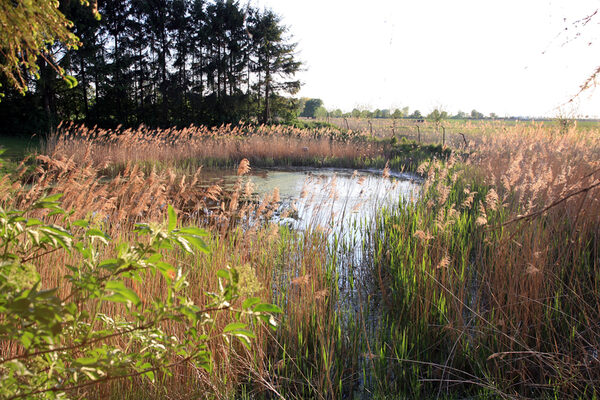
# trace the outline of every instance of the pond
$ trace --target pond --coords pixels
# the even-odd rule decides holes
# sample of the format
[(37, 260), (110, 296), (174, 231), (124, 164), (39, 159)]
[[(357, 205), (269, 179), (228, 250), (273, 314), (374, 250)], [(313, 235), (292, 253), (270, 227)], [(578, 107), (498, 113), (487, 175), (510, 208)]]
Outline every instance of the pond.
[[(281, 205), (273, 220), (297, 230), (305, 230), (309, 228), (323, 229), (331, 233), (350, 232), (349, 228), (360, 221), (364, 223), (375, 215), (376, 210), (384, 206), (390, 206), (401, 200), (412, 201), (417, 197), (421, 184), (421, 179), (411, 174), (390, 172), (386, 178), (381, 170), (367, 170), (299, 168), (287, 169), (254, 169), (245, 177), (252, 182), (255, 193), (259, 198), (278, 190)], [(238, 178), (234, 174), (222, 177), (226, 185), (230, 184)]]
[[(401, 173), (385, 173), (380, 170), (318, 169), (303, 168), (287, 169), (254, 169), (242, 179), (244, 184), (250, 180), (257, 200), (278, 191), (279, 207), (271, 220), (300, 233), (317, 230), (324, 233), (324, 240), (328, 241), (327, 250), (332, 269), (331, 283), (337, 287), (332, 291), (335, 295), (334, 308), (340, 328), (347, 340), (369, 348), (370, 342), (376, 338), (382, 316), (381, 299), (373, 273), (373, 246), (374, 228), (378, 211), (383, 207), (396, 207), (399, 203), (415, 201), (420, 194), (422, 179), (414, 175)], [(354, 390), (355, 398), (370, 398), (367, 388), (374, 383), (368, 351), (364, 349), (357, 355), (358, 369), (364, 372), (358, 376)], [(274, 298), (279, 291), (284, 291), (297, 278), (293, 271), (282, 270), (277, 272), (276, 283), (273, 288)], [(223, 185), (231, 186), (240, 178), (232, 173), (228, 176), (220, 176)], [(292, 253), (287, 257), (302, 257), (302, 252)], [(359, 320), (361, 329), (355, 330)]]

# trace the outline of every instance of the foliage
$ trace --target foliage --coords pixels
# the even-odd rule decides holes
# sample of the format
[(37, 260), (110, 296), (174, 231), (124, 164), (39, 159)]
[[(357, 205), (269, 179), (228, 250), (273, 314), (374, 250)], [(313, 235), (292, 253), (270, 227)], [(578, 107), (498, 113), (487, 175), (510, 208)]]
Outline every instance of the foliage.
[(315, 118), (322, 119), (326, 119), (329, 114), (327, 110), (323, 107), (319, 107), (315, 110), (314, 114)]
[(419, 166), (424, 162), (434, 159), (443, 160), (447, 160), (453, 152), (448, 147), (444, 148), (440, 145), (428, 144), (420, 144), (413, 140), (408, 140), (404, 137), (398, 141), (394, 136), (390, 141), (390, 146), (385, 150), (386, 157), (390, 162), (390, 168), (395, 169), (403, 169), (409, 171), (416, 171)]
[(313, 98), (315, 99), (310, 99), (306, 100), (304, 107), (300, 115), (302, 117), (304, 117), (315, 118), (317, 109), (323, 106), (323, 102), (321, 99)]
[[(47, 46), (53, 45), (55, 41), (60, 42), (68, 48), (76, 49), (80, 44), (79, 40), (69, 29), (73, 24), (58, 9), (59, 2), (50, 0), (17, 2), (2, 0), (0, 4), (0, 25), (2, 29), (0, 36), (0, 54), (2, 58), (0, 69), (6, 77), (10, 85), (24, 94), (28, 88), (29, 75), (39, 76), (39, 62), (40, 58), (54, 69), (70, 86), (74, 86), (78, 83), (73, 77), (66, 75), (65, 69), (57, 63), (47, 50)], [(88, 0), (81, 0), (82, 4), (89, 6)], [(94, 15), (99, 15), (94, 7)]]
[(443, 120), (448, 118), (448, 113), (440, 108), (435, 108), (431, 113), (427, 115), (428, 120), (429, 119), (436, 124), (440, 124)]
[[(135, 228), (138, 238), (133, 244), (116, 243), (114, 257), (106, 258), (102, 255), (111, 245), (112, 239), (88, 219), (69, 222), (69, 214), (59, 207), (59, 194), (40, 199), (23, 211), (0, 209), (0, 311), (4, 317), (0, 323), (0, 343), (13, 349), (0, 360), (0, 395), (4, 398), (63, 398), (69, 391), (120, 379), (138, 377), (154, 381), (178, 364), (190, 364), (211, 372), (212, 364), (208, 343), (214, 340), (236, 338), (248, 348), (254, 335), (250, 326), (262, 320), (274, 328), (276, 324), (272, 314), (281, 310), (254, 297), (236, 301), (240, 288), (238, 274), (235, 269), (218, 270), (219, 287), (210, 294), (210, 304), (195, 304), (183, 292), (188, 284), (185, 271), (180, 266), (169, 263), (164, 255), (179, 252), (209, 251), (203, 239), (207, 234), (204, 230), (193, 227), (178, 227), (175, 211), (169, 205), (167, 220), (160, 224), (137, 224)], [(51, 253), (60, 254), (70, 272), (59, 282), (42, 282), (36, 262)], [(162, 296), (140, 296), (138, 286), (153, 279), (163, 280), (168, 288)], [(226, 312), (236, 315), (236, 320), (220, 331), (216, 328), (220, 313)], [(171, 331), (176, 325), (181, 329), (176, 337)], [(108, 311), (119, 309), (118, 318)]]
[(217, 0), (213, 1), (149, 0), (130, 2), (109, 0), (99, 3), (100, 21), (93, 19), (88, 9), (77, 2), (61, 2), (62, 18), (73, 21), (73, 37), (78, 36), (78, 50), (58, 43), (48, 46), (47, 54), (56, 54), (61, 68), (73, 75), (80, 84), (71, 91), (57, 77), (57, 72), (43, 63), (38, 77), (26, 72), (22, 79), (34, 82), (33, 89), (26, 98), (10, 93), (0, 107), (0, 115), (7, 119), (1, 128), (6, 133), (30, 133), (54, 129), (60, 120), (70, 120), (110, 128), (118, 126), (186, 126), (192, 123), (215, 125), (243, 120), (267, 120), (288, 119), (290, 104), (280, 99), (284, 94), (296, 93), (301, 83), (293, 77), (300, 67), (295, 55), (295, 46), (277, 15), (268, 10), (264, 11), (232, 1)]
[(420, 111), (418, 110), (414, 110), (412, 114), (410, 114), (409, 118), (418, 119), (422, 118), (422, 115)]
[(470, 114), (470, 117), (473, 119), (481, 119), (485, 118), (484, 114), (474, 109), (473, 109)]
[[(252, 60), (255, 70), (259, 72), (259, 81), (257, 85), (259, 93), (264, 93), (263, 114), (260, 121), (267, 123), (272, 121), (271, 108), (272, 97), (281, 91), (293, 94), (297, 93), (300, 88), (300, 80), (291, 80), (302, 64), (294, 58), (296, 44), (288, 42), (285, 37), (287, 28), (281, 24), (280, 17), (270, 10), (266, 10), (262, 12), (258, 11), (252, 13), (249, 33), (252, 38), (255, 51), (255, 59)], [(278, 80), (277, 76), (283, 79)]]

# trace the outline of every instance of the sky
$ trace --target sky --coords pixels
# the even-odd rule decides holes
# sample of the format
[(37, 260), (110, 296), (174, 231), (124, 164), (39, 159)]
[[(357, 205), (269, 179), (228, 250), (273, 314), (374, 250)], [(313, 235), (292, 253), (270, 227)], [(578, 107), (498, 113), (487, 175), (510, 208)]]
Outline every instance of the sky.
[(600, 64), (600, 14), (585, 27), (576, 30), (573, 23), (600, 8), (600, 0), (506, 0), (500, 1), (468, 0), (249, 0), (253, 6), (273, 9), (288, 28), (291, 40), (297, 43), (297, 56), (304, 64), (304, 70), (296, 76), (304, 83), (299, 96), (323, 99), (325, 108), (347, 111), (357, 108), (380, 109), (409, 107), (411, 111), (419, 109), (423, 114), (440, 107), (453, 114), (459, 111), (470, 113), (474, 108), (487, 115), (545, 117), (563, 116), (600, 117), (600, 89), (587, 91), (572, 103), (567, 103), (579, 90), (580, 86)]

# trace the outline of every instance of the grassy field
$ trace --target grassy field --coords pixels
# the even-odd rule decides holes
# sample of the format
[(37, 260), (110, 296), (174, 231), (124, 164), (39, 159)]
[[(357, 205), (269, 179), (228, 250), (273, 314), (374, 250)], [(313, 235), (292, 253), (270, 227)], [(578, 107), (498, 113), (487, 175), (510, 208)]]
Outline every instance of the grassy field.
[(447, 145), (457, 148), (468, 146), (474, 142), (478, 144), (482, 138), (495, 135), (507, 129), (514, 130), (543, 129), (549, 131), (565, 131), (571, 129), (582, 131), (600, 128), (600, 122), (589, 120), (574, 120), (562, 119), (538, 121), (510, 120), (473, 120), (447, 119), (437, 123), (424, 118), (421, 123), (413, 119), (387, 119), (341, 118), (328, 118), (327, 122), (342, 129), (348, 129), (365, 135), (379, 137), (390, 137), (394, 135), (428, 144), (439, 144), (443, 142)]
[[(95, 218), (111, 237), (127, 240), (135, 222), (163, 220), (166, 204), (172, 204), (184, 220), (209, 229), (211, 256), (172, 255), (184, 266), (191, 282), (185, 293), (201, 303), (205, 291), (218, 284), (214, 272), (229, 265), (242, 270), (248, 293), (274, 302), (284, 309), (277, 332), (259, 327), (251, 348), (211, 342), (215, 368), (211, 374), (183, 365), (154, 384), (141, 378), (113, 383), (79, 393), (90, 398), (266, 398), (314, 399), (353, 398), (596, 398), (600, 391), (600, 176), (600, 129), (541, 123), (505, 124), (493, 121), (477, 123), (465, 122), (447, 126), (445, 147), (439, 146), (437, 128), (429, 123), (422, 124), (421, 141), (433, 145), (421, 146), (414, 141), (414, 124), (383, 128), (374, 137), (332, 129), (306, 130), (284, 127), (250, 126), (153, 131), (145, 129), (112, 132), (67, 126), (45, 146), (32, 165), (24, 165), (0, 182), (0, 204), (5, 208), (23, 208), (44, 194), (64, 192), (63, 207), (74, 210), (72, 218)], [(244, 179), (249, 166), (330, 166), (356, 168), (383, 168), (389, 160), (389, 167), (412, 170), (425, 178), (419, 199), (379, 210), (376, 220), (359, 225), (360, 241), (353, 244), (325, 238), (323, 228), (316, 225), (302, 233), (268, 222), (279, 203), (277, 191), (256, 200)], [(60, 283), (68, 271), (63, 266), (66, 254), (52, 253), (35, 264), (46, 282)], [(203, 180), (203, 166), (238, 167), (239, 181), (230, 189)], [(137, 289), (143, 297), (166, 290), (157, 280)], [(352, 257), (358, 247), (365, 256), (359, 263)], [(348, 274), (340, 275), (340, 262), (345, 262)], [(219, 322), (221, 327), (230, 322), (225, 315)], [(118, 308), (103, 311), (118, 316)], [(3, 355), (12, 348), (4, 342)]]

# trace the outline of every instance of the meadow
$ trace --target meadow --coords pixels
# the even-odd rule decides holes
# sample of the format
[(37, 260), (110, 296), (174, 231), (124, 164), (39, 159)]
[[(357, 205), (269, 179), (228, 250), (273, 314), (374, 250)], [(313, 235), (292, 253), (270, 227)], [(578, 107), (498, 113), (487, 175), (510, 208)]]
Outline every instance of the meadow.
[[(326, 399), (333, 398), (596, 398), (600, 389), (600, 166), (600, 129), (542, 123), (512, 124), (492, 121), (476, 123), (462, 122), (448, 127), (442, 147), (438, 127), (425, 122), (416, 138), (414, 125), (384, 127), (373, 135), (365, 127), (302, 129), (286, 126), (247, 125), (157, 130), (148, 128), (103, 130), (64, 124), (35, 154), (12, 166), (0, 179), (0, 208), (28, 210), (30, 216), (57, 225), (84, 219), (113, 240), (97, 249), (99, 258), (121, 258), (122, 244), (136, 242), (136, 223), (160, 223), (170, 218), (170, 204), (180, 223), (202, 228), (208, 253), (197, 254), (161, 247), (158, 252), (186, 276), (180, 295), (195, 304), (209, 304), (228, 267), (235, 270), (240, 289), (231, 303), (240, 305), (255, 297), (280, 307), (275, 331), (266, 324), (252, 323), (250, 346), (216, 337), (206, 341), (212, 364), (210, 372), (187, 362), (175, 362), (168, 374), (142, 374), (119, 380), (90, 374), (83, 385), (68, 392), (71, 397), (104, 398)], [(327, 167), (380, 171), (382, 182), (391, 179), (390, 173), (405, 171), (422, 184), (417, 196), (375, 209), (372, 216), (341, 226), (329, 203), (345, 196), (333, 184), (325, 187), (324, 215), (313, 215), (306, 229), (298, 230), (276, 222), (272, 216), (295, 211), (282, 209), (278, 189), (259, 197), (248, 176), (257, 167)], [(73, 265), (85, 264), (84, 254), (59, 250), (41, 254), (32, 264), (46, 288), (59, 288), (59, 297), (68, 299)], [(170, 292), (170, 279), (128, 279), (127, 286), (139, 296), (142, 309)], [(61, 207), (72, 212), (58, 215), (31, 208), (37, 201), (62, 192)], [(234, 313), (218, 312), (211, 328), (221, 333), (238, 320)], [(129, 315), (122, 304), (102, 303), (101, 313), (116, 321)], [(216, 169), (236, 175), (233, 186), (207, 178)], [(175, 338), (188, 333), (175, 319), (160, 325)], [(3, 360), (20, 351), (20, 344), (4, 340), (0, 345)], [(106, 342), (132, 353), (140, 349), (119, 338), (107, 338)], [(174, 352), (168, 357), (185, 361), (185, 357)]]
[[(583, 130), (591, 130), (598, 129), (600, 125), (597, 120), (576, 120), (565, 117), (543, 120), (486, 119), (482, 120), (460, 119), (446, 119), (436, 122), (424, 117), (420, 120), (407, 118), (396, 119), (388, 118), (375, 118), (371, 119), (359, 118), (337, 118), (331, 117), (322, 121), (343, 129), (351, 130), (360, 134), (378, 137), (390, 137), (395, 135), (426, 144), (437, 144), (443, 141), (446, 145), (456, 148), (477, 144), (483, 136), (495, 135), (506, 130), (542, 127), (546, 128), (550, 131), (558, 131), (565, 132), (570, 129)], [(310, 123), (315, 121), (308, 118), (301, 118), (305, 122)]]

